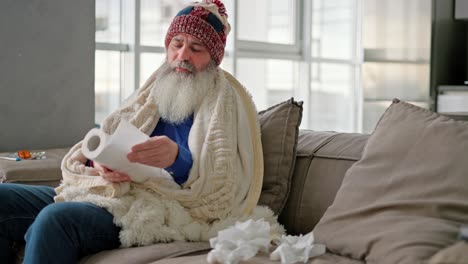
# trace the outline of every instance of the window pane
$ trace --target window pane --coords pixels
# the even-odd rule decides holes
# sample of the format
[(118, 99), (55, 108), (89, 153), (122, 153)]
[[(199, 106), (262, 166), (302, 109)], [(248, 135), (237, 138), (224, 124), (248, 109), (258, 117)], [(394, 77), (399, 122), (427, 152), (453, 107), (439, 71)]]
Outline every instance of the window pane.
[(144, 84), (145, 81), (149, 78), (152, 73), (160, 67), (165, 60), (166, 56), (166, 54), (160, 53), (142, 53), (141, 56), (141, 63), (140, 82), (140, 86)]
[(96, 110), (95, 120), (96, 124), (100, 124), (107, 115), (118, 107), (120, 103), (120, 52), (112, 51), (103, 51), (97, 50), (95, 54), (96, 65), (95, 66), (95, 112)]
[(167, 30), (175, 15), (188, 3), (193, 1), (185, 0), (141, 0), (141, 41), (142, 45), (153, 46), (164, 46), (164, 42)]
[(312, 63), (311, 71), (312, 80), (311, 84), (310, 107), (310, 115), (309, 128), (317, 130), (326, 131), (330, 130), (344, 132), (352, 132), (356, 129), (354, 128), (355, 120), (355, 106), (354, 81), (353, 77), (354, 73), (353, 66), (348, 65), (325, 63)]
[(239, 0), (238, 5), (239, 10), (238, 15), (238, 35), (239, 39), (245, 40), (267, 42), (285, 44), (294, 44), (295, 28), (295, 19), (294, 6), (296, 1), (292, 0)]
[(354, 43), (356, 36), (355, 28), (354, 27), (356, 18), (355, 9), (356, 2), (348, 0), (314, 0), (313, 3), (312, 26), (312, 45), (311, 45), (313, 57), (333, 58), (342, 59), (352, 59)]
[(363, 63), (363, 83), (365, 98), (370, 99), (379, 100), (383, 99), (390, 100), (394, 98), (398, 98), (408, 100), (424, 101), (429, 100), (429, 80), (430, 68), (428, 64), (411, 64), (389, 63)]
[(401, 0), (388, 1), (384, 0), (364, 0), (363, 27), (363, 37), (364, 59), (362, 71), (363, 96), (364, 100), (363, 109), (363, 132), (372, 132), (381, 115), (390, 104), (394, 97), (426, 107), (430, 105), (430, 57), (432, 1), (422, 0), (415, 0), (411, 1)]
[(233, 73), (234, 65), (234, 59), (230, 56), (227, 54), (226, 53), (220, 65), (221, 68), (226, 71), (230, 73), (231, 74), (235, 74)]
[(364, 16), (363, 43), (365, 50), (365, 56), (370, 59), (405, 60), (418, 60), (429, 61), (430, 56), (431, 16), (431, 1), (425, 0), (414, 0), (410, 1), (404, 0), (395, 0), (391, 1), (385, 0), (366, 0), (364, 6)]
[(297, 81), (295, 77), (297, 72), (297, 63), (292, 61), (265, 59), (238, 59), (238, 72), (237, 76), (252, 94), (254, 100), (258, 109), (261, 110), (294, 96), (294, 87), (297, 87)]
[(121, 10), (120, 1), (116, 0), (96, 0), (96, 42), (104, 42), (119, 43), (120, 41), (121, 26), (120, 28), (121, 21), (121, 15), (120, 17)]

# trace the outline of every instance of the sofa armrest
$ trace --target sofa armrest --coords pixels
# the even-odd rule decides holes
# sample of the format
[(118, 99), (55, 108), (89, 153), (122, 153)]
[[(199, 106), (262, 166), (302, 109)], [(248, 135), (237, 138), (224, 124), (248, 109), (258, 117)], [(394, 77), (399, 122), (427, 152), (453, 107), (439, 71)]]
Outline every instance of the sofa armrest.
[(61, 171), (61, 161), (64, 156), (68, 152), (69, 148), (57, 148), (55, 149), (47, 149), (41, 151), (45, 151), (46, 159), (38, 160), (29, 160), (13, 161), (0, 159), (0, 183), (20, 183), (38, 185), (47, 185), (53, 187), (58, 186), (62, 178)]

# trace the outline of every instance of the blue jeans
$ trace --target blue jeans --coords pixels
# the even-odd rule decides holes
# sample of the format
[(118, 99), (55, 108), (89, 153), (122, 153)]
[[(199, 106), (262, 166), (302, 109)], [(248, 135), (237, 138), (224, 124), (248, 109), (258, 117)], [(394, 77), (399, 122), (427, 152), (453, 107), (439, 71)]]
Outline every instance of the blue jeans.
[(112, 249), (120, 247), (119, 235), (120, 229), (113, 222), (113, 216), (106, 210), (90, 203), (70, 202), (54, 203), (55, 192), (52, 187), (1, 183), (0, 188), (0, 260), (4, 263), (14, 263), (16, 255), (14, 248), (25, 244), (24, 263), (76, 263), (84, 256), (104, 250)]

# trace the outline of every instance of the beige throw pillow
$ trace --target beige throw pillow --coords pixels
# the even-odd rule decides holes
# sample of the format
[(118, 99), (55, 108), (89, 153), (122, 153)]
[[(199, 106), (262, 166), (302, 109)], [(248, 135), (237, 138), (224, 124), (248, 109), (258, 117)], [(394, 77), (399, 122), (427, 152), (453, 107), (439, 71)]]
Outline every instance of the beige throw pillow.
[(437, 252), (434, 256), (432, 256), (428, 264), (466, 264), (468, 261), (468, 243), (465, 241), (459, 241), (454, 244)]
[(262, 191), (259, 202), (260, 205), (266, 205), (273, 210), (275, 214), (279, 214), (285, 205), (288, 196), (295, 163), (297, 142), (299, 127), (302, 117), (302, 102), (297, 102), (292, 98), (288, 100), (271, 107), (258, 113), (261, 127), (261, 136), (263, 149), (264, 163), (264, 174)]
[(365, 260), (369, 264), (380, 264), (391, 263), (408, 264), (423, 263), (440, 250), (455, 243), (460, 225), (468, 223), (468, 123), (451, 119), (407, 103), (394, 100), (393, 104), (386, 110), (368, 141), (361, 159), (348, 170), (333, 203), (327, 210), (314, 231), (317, 242), (325, 244), (331, 252), (357, 259)]

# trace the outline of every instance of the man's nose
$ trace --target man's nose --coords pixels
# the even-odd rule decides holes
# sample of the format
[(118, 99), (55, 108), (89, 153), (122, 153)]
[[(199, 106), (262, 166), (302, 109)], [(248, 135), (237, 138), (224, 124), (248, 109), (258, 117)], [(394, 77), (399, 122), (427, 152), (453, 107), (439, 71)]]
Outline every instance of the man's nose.
[(183, 61), (189, 61), (190, 55), (190, 51), (188, 47), (184, 45), (184, 46), (179, 49), (178, 56), (178, 60)]

